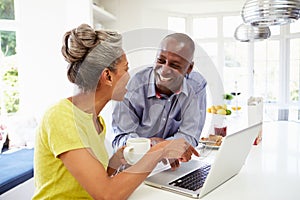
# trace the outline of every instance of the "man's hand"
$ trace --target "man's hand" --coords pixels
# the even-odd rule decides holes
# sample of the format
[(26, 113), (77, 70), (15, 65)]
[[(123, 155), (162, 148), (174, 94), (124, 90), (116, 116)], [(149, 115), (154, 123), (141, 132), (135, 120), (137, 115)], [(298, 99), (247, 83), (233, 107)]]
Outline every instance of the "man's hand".
[(171, 167), (171, 170), (175, 170), (180, 167), (180, 164), (179, 159), (163, 159), (162, 161), (164, 165), (167, 165), (169, 163)]
[(193, 146), (189, 145), (186, 151), (179, 160), (179, 161), (184, 162), (188, 162), (191, 158), (193, 154), (198, 157), (201, 155), (195, 150), (195, 148)]
[[(172, 170), (175, 170), (180, 167), (180, 162), (187, 162), (191, 159), (192, 155), (193, 154), (198, 157), (201, 155), (190, 145), (186, 151), (182, 156), (181, 158), (177, 159), (168, 159), (170, 165)], [(165, 165), (168, 164), (167, 160), (165, 159), (162, 160), (162, 161)]]

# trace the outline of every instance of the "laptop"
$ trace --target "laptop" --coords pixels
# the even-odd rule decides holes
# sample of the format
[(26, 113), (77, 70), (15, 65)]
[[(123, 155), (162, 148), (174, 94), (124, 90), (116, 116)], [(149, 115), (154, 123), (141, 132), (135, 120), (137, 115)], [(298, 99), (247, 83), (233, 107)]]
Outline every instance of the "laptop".
[(259, 130), (261, 130), (262, 122), (261, 122), (234, 133), (230, 134), (223, 138), (222, 144), (217, 152), (213, 163), (210, 164), (201, 160), (193, 159), (188, 162), (182, 163), (180, 167), (173, 172), (170, 168), (168, 169), (149, 176), (144, 182), (147, 185), (195, 198), (200, 198), (204, 196), (215, 189), (219, 186), (238, 174), (244, 164)]

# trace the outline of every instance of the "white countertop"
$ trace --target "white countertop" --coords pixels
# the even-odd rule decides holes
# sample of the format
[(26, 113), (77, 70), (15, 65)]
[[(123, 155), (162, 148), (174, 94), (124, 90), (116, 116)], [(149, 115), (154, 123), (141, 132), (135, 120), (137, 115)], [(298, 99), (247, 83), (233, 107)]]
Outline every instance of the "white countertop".
[[(246, 163), (243, 167), (239, 174), (234, 177), (213, 191), (202, 198), (204, 200), (242, 200), (240, 199), (247, 200), (270, 200), (300, 200), (300, 124), (295, 122), (278, 121), (280, 122), (265, 122), (263, 125), (263, 138), (260, 144), (252, 147)], [(161, 199), (167, 200), (186, 199), (193, 199), (191, 198), (165, 191), (142, 184), (130, 197), (131, 200), (140, 199), (146, 200)], [(215, 152), (208, 156), (212, 157)]]

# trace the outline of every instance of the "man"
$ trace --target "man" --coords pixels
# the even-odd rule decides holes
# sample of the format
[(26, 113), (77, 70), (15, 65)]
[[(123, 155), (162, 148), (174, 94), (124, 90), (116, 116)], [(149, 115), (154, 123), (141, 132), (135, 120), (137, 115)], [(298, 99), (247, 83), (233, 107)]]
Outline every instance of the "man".
[[(113, 148), (117, 148), (125, 145), (128, 138), (135, 137), (145, 137), (150, 138), (153, 145), (166, 139), (185, 138), (192, 146), (197, 146), (205, 120), (206, 112), (206, 81), (198, 72), (192, 71), (194, 63), (193, 59), (195, 47), (193, 40), (187, 35), (180, 33), (175, 33), (165, 37), (161, 42), (157, 55), (155, 66), (148, 67), (136, 73), (129, 82), (127, 86), (127, 93), (123, 101), (117, 103), (114, 109), (112, 125), (115, 135), (113, 142)], [(176, 161), (175, 164), (170, 163), (172, 167), (178, 166), (180, 162)]]

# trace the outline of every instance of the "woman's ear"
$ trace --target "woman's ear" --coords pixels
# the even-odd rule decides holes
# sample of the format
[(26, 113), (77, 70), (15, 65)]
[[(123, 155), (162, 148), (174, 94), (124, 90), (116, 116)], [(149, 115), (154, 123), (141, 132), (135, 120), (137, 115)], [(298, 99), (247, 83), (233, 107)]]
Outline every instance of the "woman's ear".
[(102, 73), (101, 75), (101, 79), (103, 80), (105, 85), (112, 86), (112, 80), (113, 78), (110, 70), (106, 68), (105, 68)]

